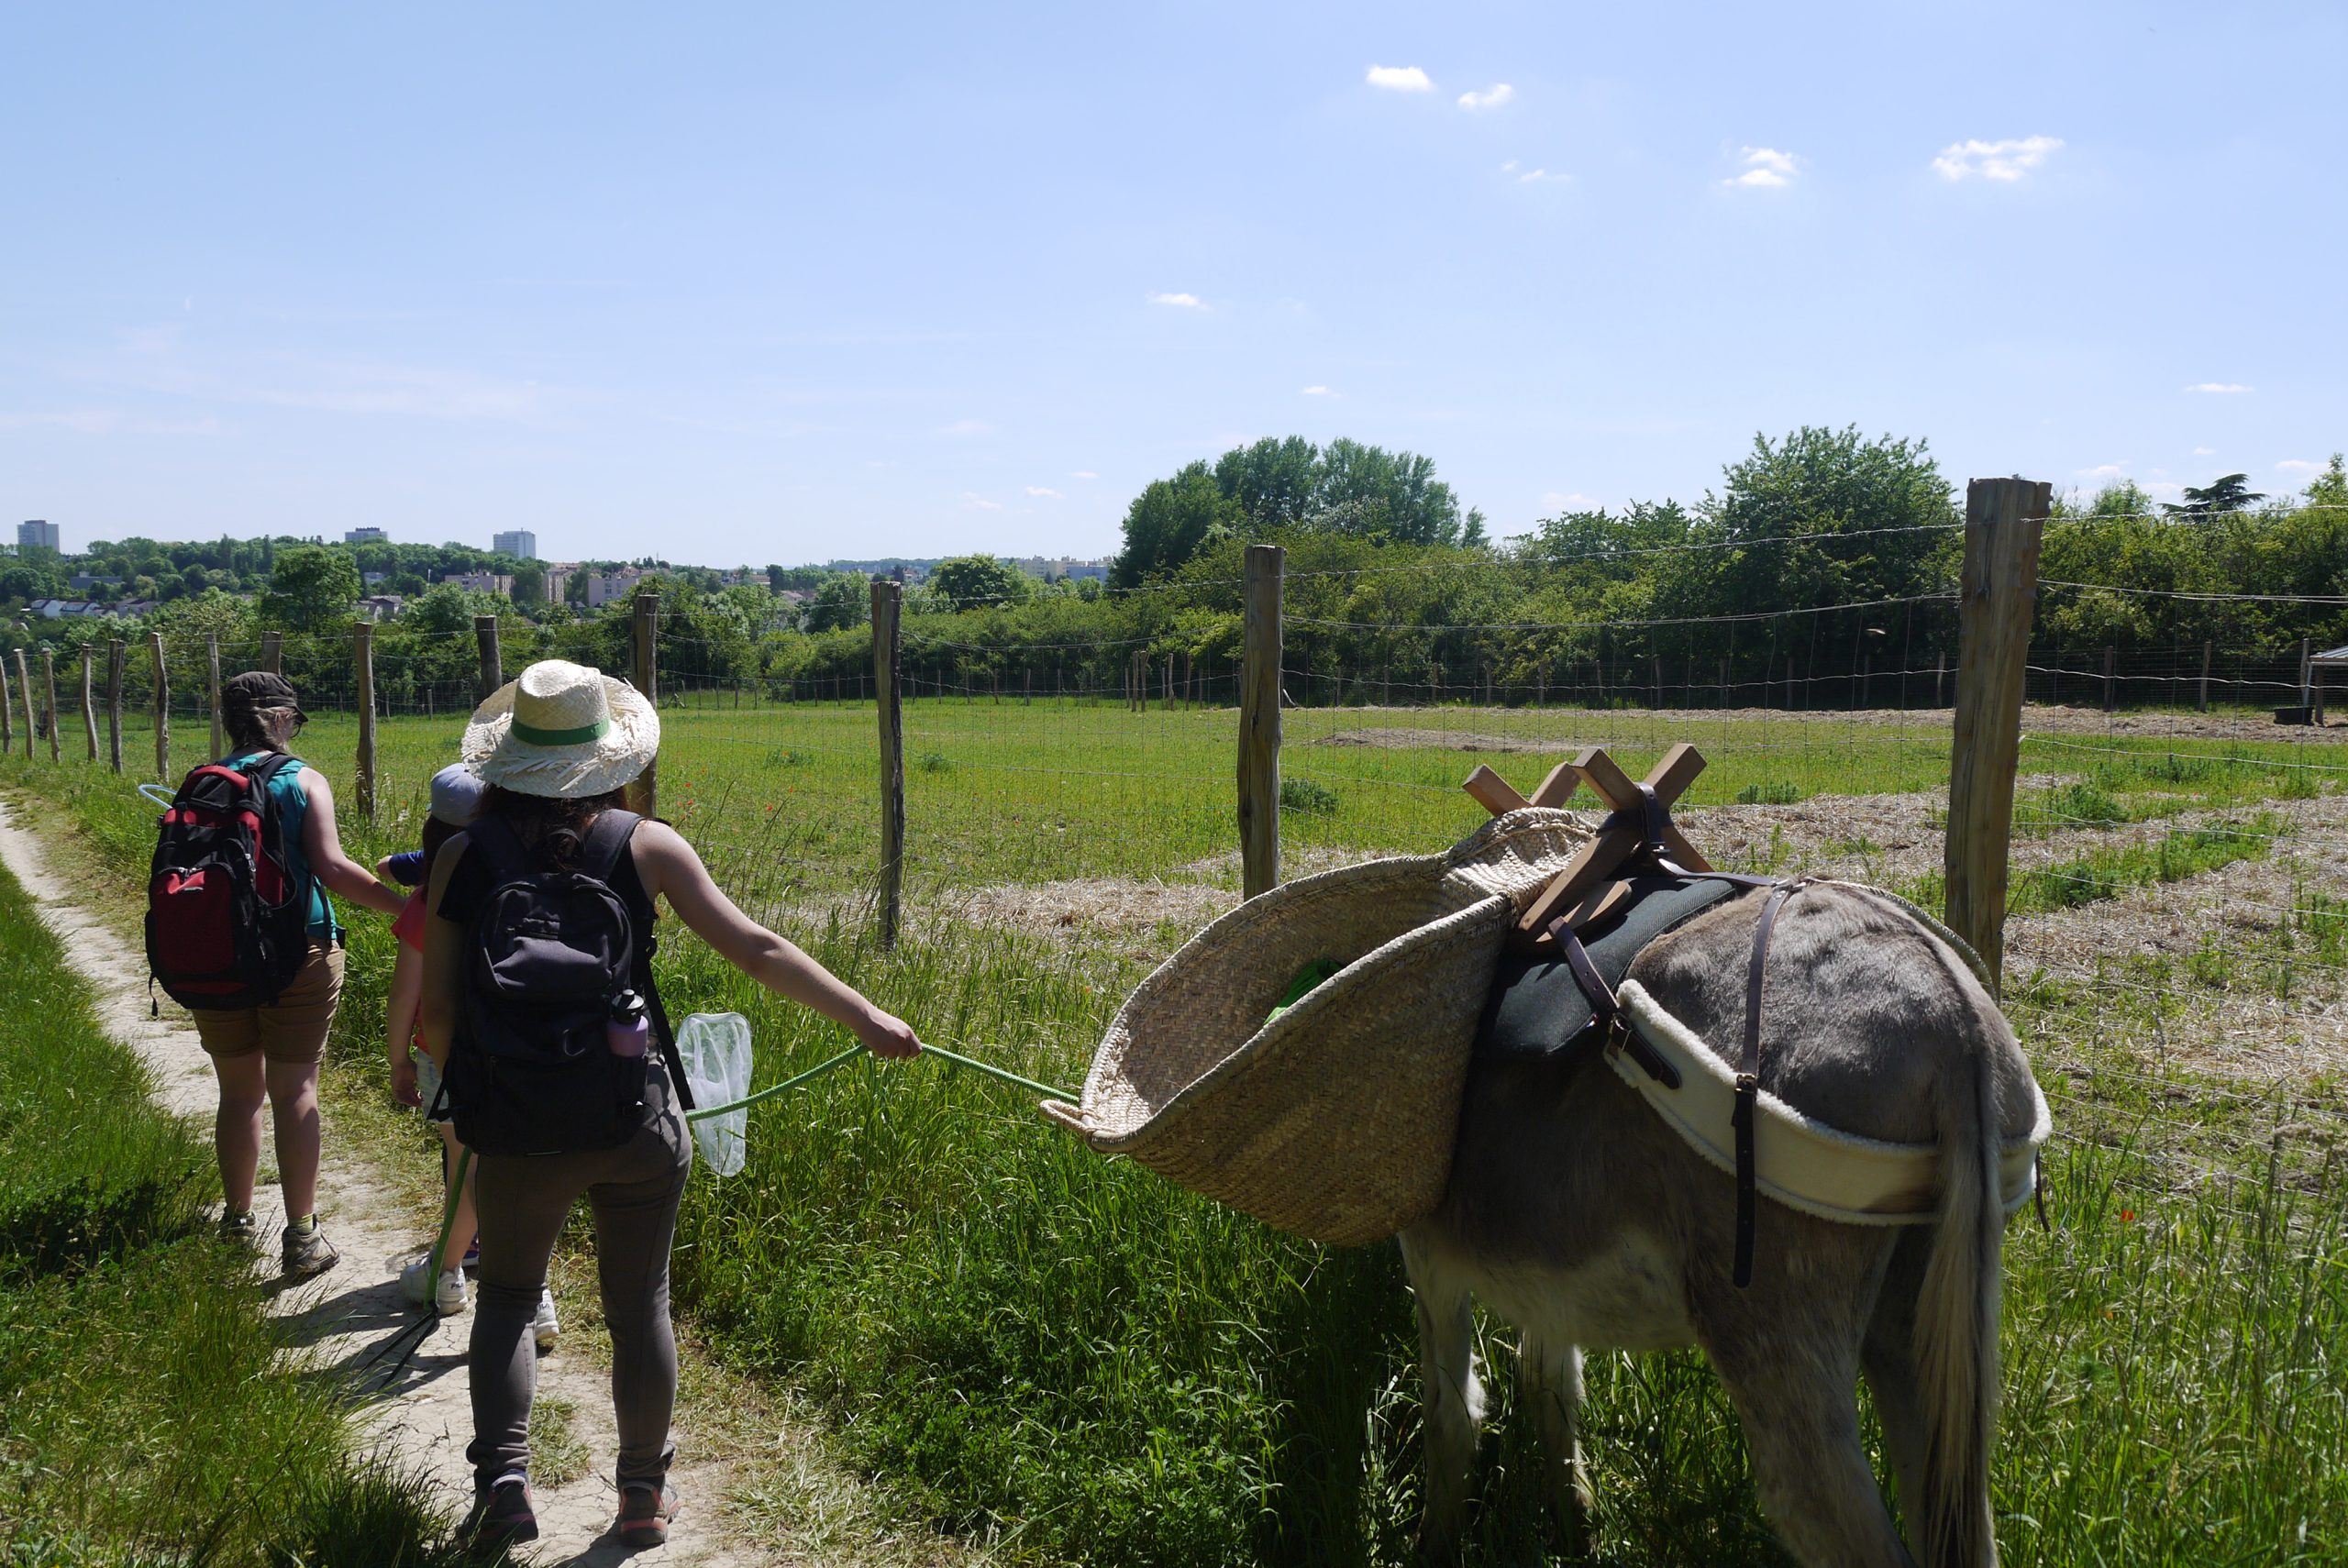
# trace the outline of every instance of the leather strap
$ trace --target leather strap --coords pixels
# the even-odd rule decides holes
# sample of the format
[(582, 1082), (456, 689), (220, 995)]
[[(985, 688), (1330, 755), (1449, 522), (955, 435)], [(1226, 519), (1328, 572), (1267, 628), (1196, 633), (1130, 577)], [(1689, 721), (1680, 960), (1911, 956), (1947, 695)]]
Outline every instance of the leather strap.
[(1677, 1069), (1623, 1020), (1620, 1002), (1565, 917), (1561, 916), (1550, 923), (1549, 933), (1592, 1010), (1592, 1025), (1604, 1046), (1624, 1050), (1649, 1076), (1671, 1089), (1679, 1088), (1682, 1080)]
[(1736, 1226), (1733, 1278), (1737, 1288), (1748, 1287), (1752, 1277), (1757, 1219), (1755, 1138), (1763, 996), (1767, 957), (1775, 922), (1785, 903), (1811, 884), (1807, 878), (1775, 884), (1759, 914), (1748, 966), (1744, 1026), (1735, 1084), (1736, 1096), (1732, 1122), (1735, 1143)]

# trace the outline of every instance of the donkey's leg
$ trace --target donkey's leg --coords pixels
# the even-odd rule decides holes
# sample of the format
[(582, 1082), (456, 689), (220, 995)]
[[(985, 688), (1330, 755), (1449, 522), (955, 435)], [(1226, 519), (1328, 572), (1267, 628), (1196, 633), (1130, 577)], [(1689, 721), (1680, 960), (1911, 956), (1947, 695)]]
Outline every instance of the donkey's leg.
[(1896, 1245), (1863, 1342), (1860, 1362), (1875, 1401), (1903, 1509), (1911, 1517), (1922, 1504), (1928, 1423), (1925, 1417), (1915, 1346), (1918, 1303), (1933, 1236), (1927, 1228), (1904, 1228)]
[(1749, 1293), (1724, 1286), (1700, 1313), (1699, 1332), (1743, 1419), (1762, 1507), (1796, 1558), (1813, 1568), (1915, 1568), (1885, 1506), (1860, 1439), (1855, 1393), (1859, 1348), (1873, 1304), (1877, 1270), (1872, 1258), (1847, 1271), (1820, 1266), (1826, 1258), (1810, 1258), (1799, 1279), (1766, 1265)]
[(1472, 1303), (1464, 1280), (1443, 1268), (1426, 1247), (1413, 1247), (1406, 1233), (1402, 1249), (1414, 1295), (1420, 1338), (1426, 1477), (1418, 1552), (1423, 1561), (1438, 1563), (1456, 1562), (1466, 1525), (1471, 1470), (1477, 1449), (1482, 1413), (1480, 1390), (1473, 1362)]
[(1543, 1448), (1545, 1487), (1561, 1550), (1572, 1557), (1587, 1556), (1589, 1546), (1589, 1512), (1594, 1500), (1578, 1444), (1578, 1412), (1583, 1397), (1582, 1353), (1578, 1345), (1545, 1339), (1529, 1329), (1522, 1335), (1521, 1353), (1525, 1392), (1537, 1414)]

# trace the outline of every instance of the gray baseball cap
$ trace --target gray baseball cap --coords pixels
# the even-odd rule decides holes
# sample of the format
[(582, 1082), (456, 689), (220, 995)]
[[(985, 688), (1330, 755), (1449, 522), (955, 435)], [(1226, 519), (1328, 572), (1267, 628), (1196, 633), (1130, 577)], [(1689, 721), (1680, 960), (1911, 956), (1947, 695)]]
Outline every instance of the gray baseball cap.
[(430, 788), (430, 815), (451, 826), (461, 828), (469, 825), (476, 814), (486, 787), (479, 773), (469, 764), (456, 764), (443, 768), (434, 775)]

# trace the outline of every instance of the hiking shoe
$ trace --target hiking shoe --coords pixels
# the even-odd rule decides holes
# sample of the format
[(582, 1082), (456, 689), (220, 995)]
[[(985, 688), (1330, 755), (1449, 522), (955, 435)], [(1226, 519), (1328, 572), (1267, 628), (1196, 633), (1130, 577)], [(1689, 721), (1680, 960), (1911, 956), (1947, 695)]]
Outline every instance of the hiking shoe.
[(322, 1230), (314, 1220), (306, 1230), (298, 1231), (288, 1225), (282, 1234), (282, 1255), (283, 1271), (291, 1275), (310, 1276), (331, 1269), (339, 1260), (338, 1251), (325, 1237)]
[(442, 1317), (461, 1313), (470, 1302), (466, 1281), (461, 1270), (442, 1271), (435, 1275), (429, 1259), (416, 1259), (404, 1267), (400, 1278), (402, 1294), (410, 1304), (417, 1306), (432, 1305)]
[(555, 1303), (549, 1289), (542, 1288), (541, 1297), (531, 1324), (536, 1348), (541, 1353), (551, 1352), (555, 1348), (559, 1331), (559, 1326)]
[(503, 1478), (488, 1488), (477, 1490), (473, 1506), (459, 1527), (456, 1539), (461, 1548), (478, 1551), (493, 1551), (537, 1540), (539, 1533), (526, 1478), (517, 1474)]
[(675, 1489), (666, 1484), (629, 1484), (623, 1488), (621, 1504), (613, 1532), (621, 1544), (632, 1550), (643, 1550), (665, 1544), (680, 1502)]
[(218, 1233), (222, 1239), (239, 1241), (249, 1242), (256, 1233), (257, 1226), (254, 1215), (249, 1211), (224, 1210), (218, 1221)]

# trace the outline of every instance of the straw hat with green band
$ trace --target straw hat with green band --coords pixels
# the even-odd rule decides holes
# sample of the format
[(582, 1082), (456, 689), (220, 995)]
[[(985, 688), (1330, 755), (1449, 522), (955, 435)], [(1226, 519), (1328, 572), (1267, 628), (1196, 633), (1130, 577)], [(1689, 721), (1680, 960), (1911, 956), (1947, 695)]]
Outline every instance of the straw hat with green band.
[(479, 706), (468, 725), (460, 752), (486, 782), (522, 793), (564, 798), (597, 795), (621, 787), (639, 775), (659, 750), (659, 723), (650, 704), (631, 687), (592, 668), (559, 660), (536, 662)]

